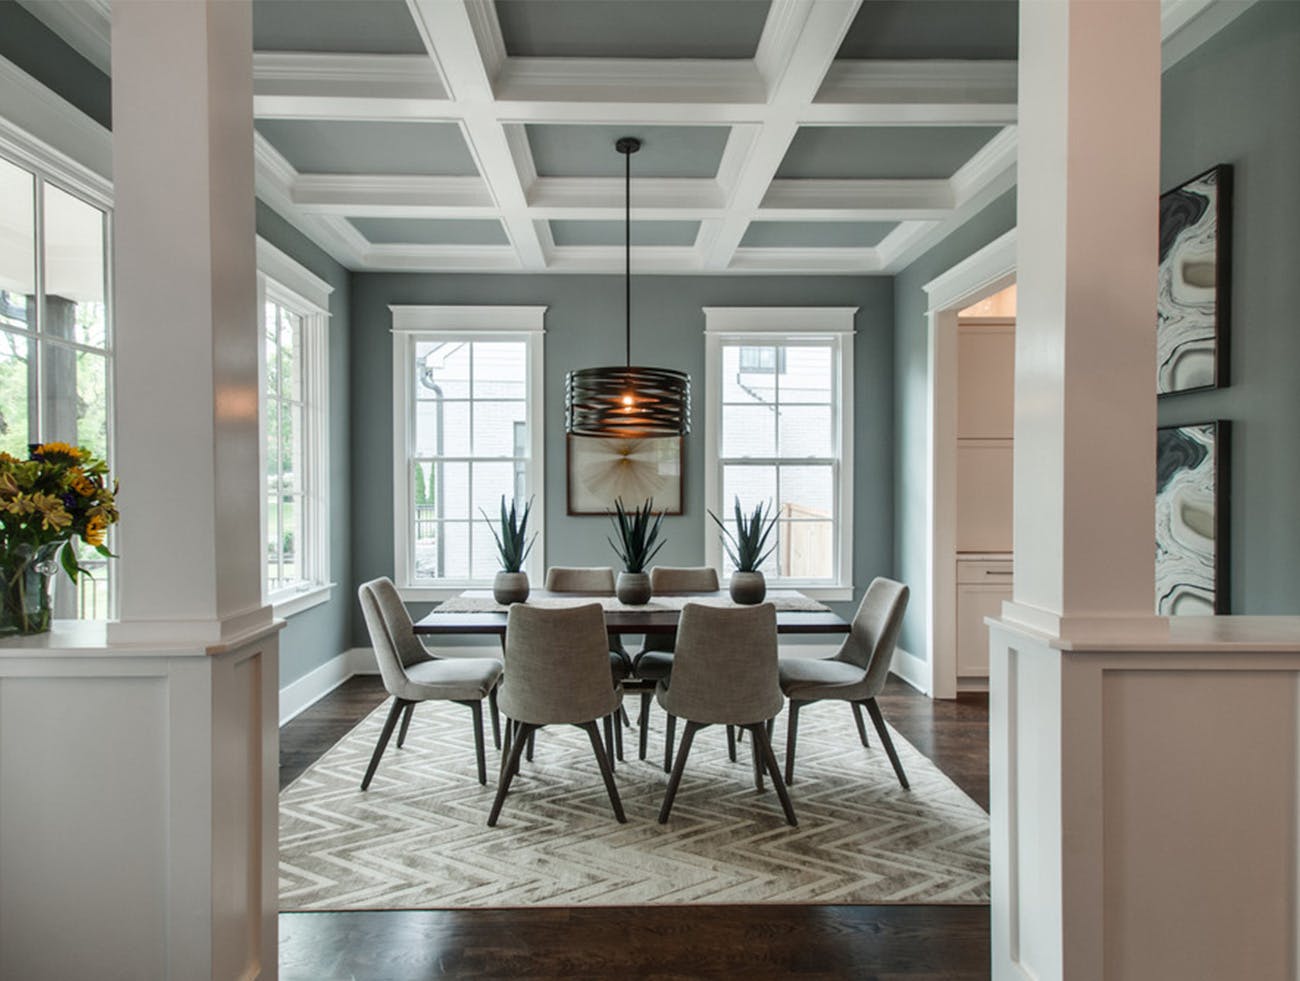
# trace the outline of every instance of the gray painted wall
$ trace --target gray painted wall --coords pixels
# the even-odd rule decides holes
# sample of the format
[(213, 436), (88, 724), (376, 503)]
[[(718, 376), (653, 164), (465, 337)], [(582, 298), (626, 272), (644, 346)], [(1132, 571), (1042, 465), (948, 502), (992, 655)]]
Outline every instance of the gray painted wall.
[(335, 288), (330, 298), (329, 350), (330, 506), (330, 538), (332, 577), (336, 584), (328, 602), (290, 617), (280, 639), (280, 686), (285, 686), (349, 648), (355, 594), (350, 577), (352, 558), (350, 526), (351, 502), (351, 455), (349, 417), (351, 379), (349, 371), (350, 274), (273, 210), (259, 200), (257, 204), (256, 223), (258, 234)]
[(911, 596), (899, 646), (925, 659), (926, 560), (927, 394), (927, 370), (928, 348), (925, 284), (1014, 227), (1016, 203), (1014, 188), (1000, 197), (894, 278), (895, 338), (894, 342), (895, 416), (893, 468), (895, 477), (895, 574), (911, 587)]
[(1297, 325), (1300, 293), (1300, 111), (1300, 3), (1260, 2), (1164, 76), (1161, 185), (1165, 190), (1220, 162), (1234, 165), (1234, 183), (1230, 376), (1227, 388), (1163, 398), (1158, 403), (1159, 423), (1166, 426), (1221, 418), (1231, 420), (1230, 612), (1244, 614), (1295, 614), (1300, 612), (1300, 520), (1296, 516), (1296, 490), (1300, 485), (1300, 329)]
[(14, 0), (0, 0), (0, 54), (105, 127), (111, 126), (111, 94), (109, 78)]
[[(544, 276), (360, 274), (353, 276), (353, 326), (350, 355), (355, 408), (352, 415), (354, 582), (393, 573), (392, 402), (392, 349), (390, 304), (547, 304), (545, 351), (546, 562), (550, 564), (617, 564), (605, 541), (607, 522), (603, 517), (568, 517), (565, 513), (563, 402), (564, 374), (569, 368), (623, 362), (623, 279), (615, 276)], [(634, 278), (632, 359), (690, 372), (693, 383), (693, 435), (687, 439), (685, 455), (686, 514), (664, 520), (668, 543), (659, 557), (663, 564), (699, 564), (703, 559), (707, 517), (704, 512), (704, 319), (701, 307), (713, 305), (860, 306), (856, 321), (854, 579), (860, 591), (873, 576), (893, 572), (893, 297), (889, 278), (807, 277), (648, 277)], [(353, 643), (367, 644), (363, 623), (354, 617)]]

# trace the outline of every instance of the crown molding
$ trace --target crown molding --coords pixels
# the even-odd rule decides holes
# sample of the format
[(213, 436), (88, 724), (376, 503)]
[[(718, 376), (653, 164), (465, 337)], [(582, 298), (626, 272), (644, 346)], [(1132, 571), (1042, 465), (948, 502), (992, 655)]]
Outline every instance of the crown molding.
[(111, 9), (108, 0), (19, 0), (19, 4), (61, 38), (79, 54), (106, 75), (111, 75)]
[(941, 218), (950, 213), (955, 205), (951, 181), (940, 179), (893, 180), (773, 180), (754, 216), (759, 220), (843, 221), (893, 221)]

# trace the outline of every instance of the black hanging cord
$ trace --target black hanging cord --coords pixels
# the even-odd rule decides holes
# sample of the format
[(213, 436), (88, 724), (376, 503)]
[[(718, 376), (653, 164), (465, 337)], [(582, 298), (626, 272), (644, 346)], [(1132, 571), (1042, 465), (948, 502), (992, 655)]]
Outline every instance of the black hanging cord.
[(616, 150), (625, 156), (625, 341), (626, 365), (630, 368), (630, 330), (631, 326), (630, 277), (630, 156), (641, 148), (641, 141), (633, 137), (623, 137), (616, 141)]

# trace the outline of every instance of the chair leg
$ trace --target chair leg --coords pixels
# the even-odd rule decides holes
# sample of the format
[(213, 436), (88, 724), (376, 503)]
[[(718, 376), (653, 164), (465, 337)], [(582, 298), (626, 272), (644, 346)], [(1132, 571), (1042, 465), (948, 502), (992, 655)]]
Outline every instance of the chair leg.
[(519, 758), (537, 726), (519, 723), (510, 751), (487, 822), (489, 827), (495, 826), (511, 783), (518, 768)]
[(614, 734), (618, 726), (615, 720), (615, 716), (612, 712), (610, 715), (604, 717), (603, 722), (605, 750), (610, 762), (611, 767), (614, 766), (615, 752), (615, 738)]
[(682, 776), (687, 758), (696, 732), (703, 726), (699, 723), (687, 720), (683, 733), (681, 745), (674, 764), (658, 818), (658, 823), (665, 824), (669, 817)]
[(536, 728), (534, 728), (528, 735), (526, 751), (526, 760), (531, 763), (534, 757)]
[(394, 698), (394, 703), (385, 722), (373, 755), (361, 785), (363, 791), (368, 789), (383, 753), (390, 739), (398, 718), (410, 703), (398, 698)]
[(671, 773), (673, 762), (673, 750), (675, 737), (676, 721), (676, 717), (671, 714), (666, 713), (665, 734), (664, 772)]
[(851, 707), (861, 743), (864, 748), (870, 748), (868, 737), (864, 722), (860, 703), (856, 702), (849, 702)]
[(415, 705), (413, 701), (407, 704), (403, 715), (396, 746), (399, 749), (403, 748)]
[(503, 779), (507, 769), (508, 760), (511, 754), (514, 726), (513, 721), (508, 718), (504, 720), (504, 729), (501, 750), (501, 757), (499, 771), (500, 775), (499, 780)]
[(764, 762), (762, 758), (759, 742), (754, 733), (763, 725), (760, 723), (754, 727), (751, 736), (751, 743), (753, 772), (756, 791), (761, 793), (765, 790), (763, 780)]
[(623, 726), (630, 728), (632, 724), (623, 704), (620, 701), (620, 705), (618, 711), (621, 722)]
[(862, 704), (866, 707), (901, 785), (905, 789), (910, 789), (908, 781), (887, 729), (886, 725), (875, 698), (868, 698)]
[(502, 740), (501, 736), (498, 703), (498, 691), (499, 685), (494, 685), (488, 696), (491, 722), (493, 734), (494, 747), (500, 751), (502, 748)]
[[(615, 754), (619, 762), (624, 762), (623, 733), (623, 726), (618, 724), (617, 718), (613, 727), (614, 731)], [(621, 706), (619, 711), (624, 713), (624, 717), (627, 717)], [(611, 766), (614, 762), (611, 758)]]
[(468, 703), (471, 709), (474, 732), (478, 782), (482, 785), (486, 786), (486, 764), (481, 701), (476, 700)]
[(777, 763), (767, 734), (766, 727), (755, 726), (753, 730), (754, 742), (758, 744), (763, 758), (769, 771), (788, 823), (792, 826), (797, 826), (797, 819), (785, 784), (781, 777)]
[(737, 761), (736, 744), (736, 734), (734, 725), (726, 725), (726, 734), (728, 750), (728, 757), (730, 762), (734, 763)]
[(793, 783), (794, 764), (796, 748), (798, 721), (798, 713), (803, 703), (791, 699), (788, 704), (789, 713), (785, 754), (785, 781), (787, 785)]
[[(626, 819), (616, 785), (612, 768), (609, 760), (606, 756), (595, 721), (579, 725), (587, 732), (599, 766), (616, 819), (620, 823), (626, 823)], [(609, 716), (606, 721), (612, 721)]]
[(639, 759), (643, 761), (647, 758), (648, 724), (651, 705), (652, 692), (646, 690), (641, 692), (640, 698), (639, 741)]

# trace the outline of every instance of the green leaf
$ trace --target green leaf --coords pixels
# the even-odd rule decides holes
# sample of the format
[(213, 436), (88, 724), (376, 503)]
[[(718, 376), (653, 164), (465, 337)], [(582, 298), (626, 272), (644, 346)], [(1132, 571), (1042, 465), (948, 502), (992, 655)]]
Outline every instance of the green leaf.
[(80, 574), (84, 572), (77, 561), (74, 548), (71, 541), (67, 541), (60, 550), (60, 561), (64, 570), (73, 582), (77, 582)]

